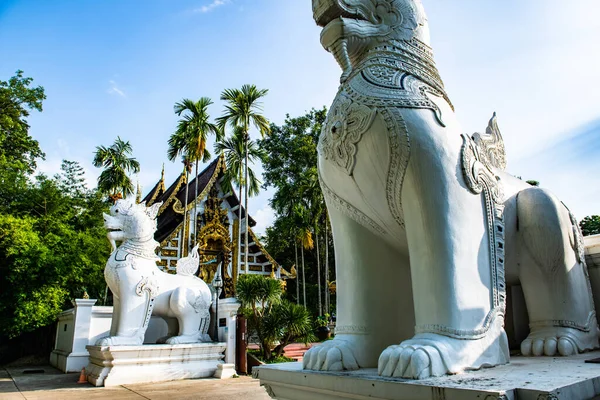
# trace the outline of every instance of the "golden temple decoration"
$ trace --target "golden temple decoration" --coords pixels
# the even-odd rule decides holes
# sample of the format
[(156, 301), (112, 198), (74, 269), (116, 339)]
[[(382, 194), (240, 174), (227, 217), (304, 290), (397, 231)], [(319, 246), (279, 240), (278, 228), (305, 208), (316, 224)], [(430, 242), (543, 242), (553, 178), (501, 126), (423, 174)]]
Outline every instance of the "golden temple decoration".
[(178, 198), (175, 198), (175, 200), (173, 204), (173, 211), (179, 214), (183, 214), (184, 212), (184, 208), (181, 202)]
[(142, 194), (141, 187), (138, 179), (136, 187), (136, 204), (140, 204), (142, 199)]
[(328, 282), (328, 287), (330, 294), (336, 294), (336, 281), (332, 281), (334, 282)]
[(194, 208), (196, 202), (202, 201), (212, 189), (218, 177), (219, 177), (220, 171), (225, 171), (225, 165), (224, 156), (220, 155), (217, 165), (210, 179), (206, 185), (204, 189), (196, 198), (196, 199), (188, 204), (188, 211)]
[(164, 163), (163, 163), (160, 182), (159, 180), (157, 191), (155, 190), (151, 197), (147, 202), (147, 206), (149, 206), (153, 204), (158, 196), (160, 194), (164, 193), (166, 189), (165, 186), (164, 180), (165, 172), (164, 167)]
[(176, 195), (178, 194), (181, 187), (186, 181), (186, 178), (184, 173), (182, 173), (178, 179), (177, 183), (175, 188), (167, 200), (165, 200), (161, 207), (159, 209), (158, 215), (162, 214), (163, 211), (167, 209), (170, 204), (176, 199)]
[[(202, 226), (198, 233), (198, 241), (201, 258), (201, 267), (199, 273), (200, 277), (207, 282), (211, 282), (216, 272), (216, 269), (222, 261), (223, 266), (227, 266), (230, 260), (233, 244), (230, 238), (228, 211), (220, 207), (222, 200), (218, 196), (218, 191), (217, 186), (213, 185), (204, 206), (204, 212), (200, 218)], [(225, 287), (224, 288), (227, 297), (232, 295), (233, 287), (233, 279), (225, 268), (223, 275)], [(217, 258), (221, 255), (221, 259)]]

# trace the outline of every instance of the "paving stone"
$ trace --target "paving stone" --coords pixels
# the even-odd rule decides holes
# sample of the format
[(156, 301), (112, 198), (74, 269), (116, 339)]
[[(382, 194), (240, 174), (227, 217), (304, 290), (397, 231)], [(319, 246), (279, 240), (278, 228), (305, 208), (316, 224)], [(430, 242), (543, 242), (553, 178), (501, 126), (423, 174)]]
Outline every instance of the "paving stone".
[[(88, 400), (102, 399), (119, 400), (137, 400), (141, 399), (162, 400), (196, 399), (225, 400), (231, 399), (244, 400), (266, 400), (270, 398), (263, 388), (259, 386), (259, 382), (249, 377), (242, 377), (222, 380), (214, 379), (182, 380), (178, 381), (118, 386), (109, 388), (95, 387), (89, 384), (78, 384), (79, 373), (73, 373), (65, 374), (50, 366), (36, 367), (16, 367), (0, 370), (0, 400), (77, 400), (81, 399)], [(35, 373), (29, 374), (23, 372), (34, 369), (42, 369), (44, 373)]]

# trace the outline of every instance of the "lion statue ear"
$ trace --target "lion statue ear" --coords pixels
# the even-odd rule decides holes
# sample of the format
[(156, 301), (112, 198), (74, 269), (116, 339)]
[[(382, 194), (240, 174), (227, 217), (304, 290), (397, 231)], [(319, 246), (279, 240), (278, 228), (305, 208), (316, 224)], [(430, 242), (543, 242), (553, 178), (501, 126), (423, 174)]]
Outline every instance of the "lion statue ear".
[(152, 219), (154, 219), (157, 217), (159, 209), (163, 203), (162, 202), (158, 202), (149, 207), (146, 208), (145, 211), (148, 216)]

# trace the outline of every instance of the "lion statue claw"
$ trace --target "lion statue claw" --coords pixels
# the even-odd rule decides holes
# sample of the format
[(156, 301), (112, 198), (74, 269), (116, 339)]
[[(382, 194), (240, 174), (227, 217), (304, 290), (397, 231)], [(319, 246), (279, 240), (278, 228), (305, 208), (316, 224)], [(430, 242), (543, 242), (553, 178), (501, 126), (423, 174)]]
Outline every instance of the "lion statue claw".
[[(110, 208), (110, 214), (104, 214), (105, 227), (109, 230), (108, 238), (113, 249), (105, 268), (105, 279), (113, 295), (113, 312), (110, 336), (99, 339), (96, 344), (102, 346), (129, 345), (141, 345), (152, 314), (163, 317), (167, 320), (169, 328), (168, 336), (158, 339), (158, 343), (177, 344), (208, 342), (210, 338), (207, 333), (210, 321), (211, 292), (206, 283), (194, 275), (199, 265), (198, 248), (194, 248), (189, 256), (179, 260), (177, 266), (177, 276), (162, 272), (156, 265), (157, 257), (154, 251), (159, 244), (153, 239), (156, 228), (156, 218), (161, 202), (146, 208), (145, 203), (137, 204), (127, 200), (119, 200)], [(122, 242), (117, 248), (116, 242)]]
[(507, 287), (521, 284), (529, 317), (530, 335), (521, 343), (522, 354), (532, 356), (571, 355), (598, 347), (598, 328), (578, 223), (568, 209), (549, 191), (532, 186), (506, 173), (505, 149), (495, 114), (483, 134), (464, 135), (434, 62), (425, 12), (420, 0), (312, 0), (315, 22), (322, 27), (321, 43), (335, 58), (342, 69), (341, 85), (330, 109), (320, 137), (318, 165), (320, 181), (330, 216), (335, 246), (337, 285), (337, 322), (335, 339), (310, 349), (304, 356), (304, 369), (333, 370), (377, 367), (382, 376), (418, 379), (509, 363), (508, 339), (504, 329)]

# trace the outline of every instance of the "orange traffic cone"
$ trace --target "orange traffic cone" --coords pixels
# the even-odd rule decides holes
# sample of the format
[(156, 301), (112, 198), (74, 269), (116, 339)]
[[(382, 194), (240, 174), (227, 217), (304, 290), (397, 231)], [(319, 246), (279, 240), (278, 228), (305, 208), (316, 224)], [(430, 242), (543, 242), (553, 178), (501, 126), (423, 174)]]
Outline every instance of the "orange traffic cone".
[(82, 368), (80, 375), (79, 380), (77, 383), (81, 384), (84, 383), (88, 383), (85, 371), (85, 368)]

